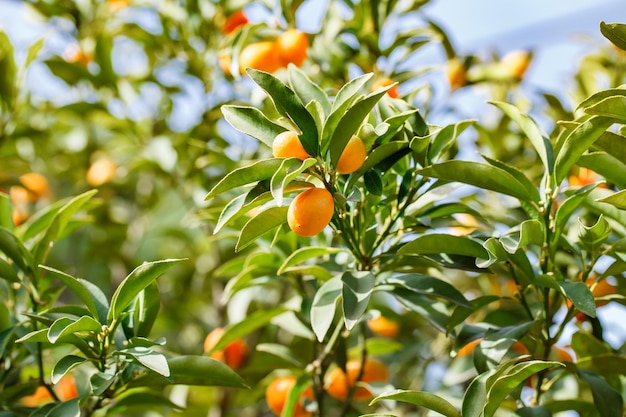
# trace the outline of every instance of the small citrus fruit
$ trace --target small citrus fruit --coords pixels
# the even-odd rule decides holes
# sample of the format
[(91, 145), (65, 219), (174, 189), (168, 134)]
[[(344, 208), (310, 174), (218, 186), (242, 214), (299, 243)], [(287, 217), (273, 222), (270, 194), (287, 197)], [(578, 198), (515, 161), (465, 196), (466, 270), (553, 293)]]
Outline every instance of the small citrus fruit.
[(399, 327), (397, 322), (393, 320), (387, 318), (383, 316), (379, 316), (368, 320), (367, 323), (368, 328), (375, 334), (379, 336), (391, 338), (395, 338), (399, 333)]
[(323, 188), (310, 188), (297, 195), (292, 201), (288, 209), (287, 216), (288, 224), (292, 231), (301, 236), (308, 237), (313, 236), (321, 232), (329, 223), (332, 218), (334, 210), (334, 202), (332, 194), (327, 190)]
[[(339, 367), (334, 368), (328, 375), (326, 391), (333, 397), (342, 400), (346, 400), (349, 392), (356, 383), (361, 369), (361, 359), (351, 359), (346, 364), (346, 373)], [(384, 363), (372, 358), (366, 358), (363, 368), (363, 372), (359, 381), (362, 382), (383, 382), (388, 380), (389, 376), (387, 367)], [(365, 387), (358, 387), (354, 390), (353, 399), (359, 401), (373, 399), (373, 393)]]
[(293, 157), (304, 160), (310, 157), (310, 156), (305, 150), (296, 133), (291, 131), (285, 131), (276, 136), (272, 144), (272, 150), (274, 157), (281, 158), (289, 158)]
[(467, 84), (466, 70), (462, 62), (459, 59), (455, 58), (448, 61), (446, 68), (446, 75), (451, 88), (456, 89), (463, 87)]
[(231, 58), (229, 53), (227, 52), (223, 52), (219, 54), (218, 59), (218, 64), (224, 73), (225, 74), (229, 76), (232, 75), (231, 72), (230, 65), (231, 67)]
[(364, 142), (357, 136), (353, 136), (346, 145), (336, 165), (336, 171), (341, 174), (348, 174), (357, 171), (363, 164), (367, 155), (367, 151)]
[(472, 340), (466, 344), (457, 351), (457, 357), (465, 357), (471, 355), (480, 342), (481, 342), (482, 338)]
[[(216, 360), (223, 362), (231, 368), (235, 370), (239, 369), (246, 361), (248, 354), (248, 347), (244, 340), (240, 339), (237, 339), (230, 343), (222, 350), (218, 350), (211, 353), (210, 357)], [(220, 327), (217, 327), (206, 336), (204, 343), (204, 351), (207, 352), (213, 349), (213, 348), (219, 341), (224, 333), (224, 329)]]
[(112, 180), (114, 177), (117, 169), (117, 165), (108, 158), (100, 158), (93, 163), (89, 168), (86, 175), (86, 181), (90, 186), (97, 187)]
[(24, 186), (30, 193), (30, 201), (35, 201), (45, 196), (49, 193), (49, 185), (47, 179), (43, 175), (33, 172), (32, 172), (21, 175), (19, 178), (20, 181)]
[[(268, 406), (275, 414), (280, 416), (287, 401), (287, 399), (297, 380), (295, 376), (282, 376), (273, 380), (266, 389), (265, 395)], [(307, 386), (300, 395), (293, 411), (293, 417), (307, 417), (313, 414), (305, 410), (304, 405), (304, 399), (314, 400), (312, 388)]]
[(228, 34), (233, 32), (240, 27), (248, 23), (248, 20), (244, 13), (243, 9), (239, 9), (231, 14), (227, 17), (223, 27), (222, 28), (223, 33)]
[(55, 386), (55, 391), (59, 397), (62, 401), (66, 401), (70, 400), (79, 396), (74, 377), (70, 375), (66, 375), (61, 378)]
[(36, 407), (41, 405), (45, 403), (53, 401), (52, 395), (50, 393), (47, 388), (43, 386), (39, 386), (33, 394), (26, 396), (21, 399), (21, 403), (27, 407)]
[[(380, 78), (376, 80), (372, 86), (371, 91), (373, 92), (383, 87), (389, 86), (390, 85), (394, 83), (391, 79), (387, 78)], [(387, 93), (390, 97), (394, 98), (398, 98), (399, 96), (398, 91), (398, 87), (396, 84), (395, 86), (388, 90)]]
[(299, 67), (303, 64), (306, 59), (309, 45), (308, 39), (306, 34), (296, 29), (288, 29), (279, 36), (276, 41), (276, 46), (280, 60), (283, 66), (287, 66), (290, 62)]
[(248, 44), (241, 52), (239, 64), (241, 73), (244, 74), (246, 68), (251, 68), (265, 72), (272, 73), (279, 69), (281, 66), (275, 42), (265, 41)]
[(509, 74), (516, 79), (521, 80), (529, 66), (532, 56), (530, 52), (526, 51), (516, 50), (517, 51), (512, 51), (504, 55), (500, 60), (500, 64), (503, 69)]

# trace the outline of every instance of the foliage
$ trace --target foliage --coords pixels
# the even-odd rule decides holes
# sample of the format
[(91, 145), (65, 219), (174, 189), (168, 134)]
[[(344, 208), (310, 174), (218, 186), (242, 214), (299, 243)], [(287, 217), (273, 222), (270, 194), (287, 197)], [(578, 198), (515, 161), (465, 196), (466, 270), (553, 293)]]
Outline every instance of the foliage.
[[(428, 1), (328, 1), (317, 32), (305, 35), (310, 45), (306, 57), (270, 73), (251, 68), (241, 73), (239, 55), (248, 44), (277, 40), (287, 30), (299, 27), (306, 1), (229, 1), (136, 3), (120, 0), (95, 3), (33, 0), (27, 4), (52, 26), (64, 22), (67, 50), (59, 51), (40, 39), (21, 57), (7, 35), (0, 31), (0, 291), (0, 415), (148, 415), (149, 409), (169, 415), (264, 415), (270, 412), (263, 391), (279, 377), (293, 382), (281, 415), (360, 416), (427, 415), (430, 411), (447, 416), (552, 416), (569, 410), (585, 416), (620, 417), (624, 409), (624, 340), (614, 343), (602, 313), (625, 303), (626, 239), (626, 122), (624, 77), (626, 25), (601, 22), (598, 30), (610, 42), (582, 60), (569, 103), (562, 91), (529, 95), (523, 81), (533, 53), (515, 53), (499, 57), (459, 56), (444, 31), (422, 8)], [(329, 226), (311, 238), (296, 235), (287, 224), (288, 205), (299, 193), (312, 187), (326, 188), (333, 195), (334, 211)], [(358, 375), (344, 400), (329, 395), (330, 377), (356, 360), (364, 363), (373, 357), (389, 369), (386, 382)], [(462, 118), (454, 107), (454, 95), (476, 86), (489, 90), (492, 120)], [(350, 174), (337, 173), (337, 165), (352, 136), (362, 138), (368, 153), (363, 166)], [(272, 157), (275, 136), (294, 130), (309, 159)], [(243, 338), (251, 349), (238, 373), (211, 356)], [(448, 61), (443, 67), (407, 66), (427, 47), (441, 48)], [(36, 70), (45, 71), (63, 93), (46, 97), (31, 82)], [(366, 324), (381, 315), (401, 331), (379, 335)], [(212, 329), (224, 327), (221, 338), (203, 353), (202, 340)], [(450, 94), (441, 99), (432, 78), (437, 76)], [(68, 377), (74, 381), (76, 393), (60, 391)], [(467, 141), (480, 157), (468, 160)]]

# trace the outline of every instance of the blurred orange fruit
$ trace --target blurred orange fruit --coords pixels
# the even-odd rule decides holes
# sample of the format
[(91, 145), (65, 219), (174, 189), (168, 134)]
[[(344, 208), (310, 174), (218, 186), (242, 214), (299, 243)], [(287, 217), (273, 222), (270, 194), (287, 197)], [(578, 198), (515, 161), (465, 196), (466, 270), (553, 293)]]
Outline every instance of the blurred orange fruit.
[(477, 338), (479, 339), (474, 339), (469, 342), (462, 347), (457, 351), (457, 357), (465, 357), (471, 355), (480, 342), (481, 342), (482, 338)]
[(45, 403), (53, 401), (53, 397), (45, 386), (39, 386), (33, 394), (26, 396), (21, 399), (22, 404), (27, 407), (36, 407), (41, 405)]
[[(373, 84), (371, 90), (373, 92), (383, 87), (389, 86), (395, 82), (390, 79), (391, 78), (378, 78)], [(388, 90), (387, 93), (390, 97), (394, 98), (398, 98), (399, 97), (398, 90), (398, 85), (395, 85), (395, 86)]]
[(446, 68), (446, 74), (449, 84), (452, 89), (457, 89), (462, 87), (467, 84), (466, 69), (463, 64), (459, 59), (455, 58), (448, 61)]
[(296, 29), (288, 29), (279, 36), (276, 41), (276, 46), (281, 64), (286, 67), (290, 62), (299, 67), (303, 64), (307, 57), (309, 44), (307, 34)]
[(356, 171), (362, 167), (367, 155), (367, 151), (364, 143), (358, 136), (354, 135), (347, 143), (336, 165), (336, 171), (341, 174), (348, 174)]
[(529, 67), (532, 55), (529, 51), (515, 50), (508, 53), (501, 57), (500, 61), (500, 65), (504, 70), (505, 72), (509, 74), (516, 79), (521, 80)]
[(43, 175), (33, 172), (20, 175), (19, 179), (22, 184), (29, 192), (29, 201), (35, 201), (49, 194), (49, 187), (48, 180)]
[[(216, 360), (223, 362), (231, 368), (235, 370), (239, 369), (244, 364), (247, 359), (248, 353), (248, 347), (244, 340), (240, 339), (237, 339), (230, 343), (222, 350), (218, 350), (211, 353), (210, 357)], [(204, 343), (204, 351), (209, 353), (222, 337), (224, 330), (222, 327), (217, 327), (206, 336)]]
[(281, 66), (281, 64), (277, 48), (274, 42), (265, 41), (264, 41), (247, 44), (241, 52), (239, 63), (241, 73), (244, 74), (246, 68), (250, 68), (271, 73), (277, 71)]
[(223, 33), (228, 34), (233, 32), (240, 27), (248, 23), (248, 20), (244, 13), (243, 9), (239, 9), (228, 16), (222, 28)]
[(272, 143), (272, 152), (274, 157), (281, 158), (289, 158), (294, 157), (303, 160), (311, 157), (305, 150), (296, 133), (291, 131), (286, 131), (277, 135)]
[(568, 181), (571, 187), (582, 187), (596, 182), (600, 180), (599, 176), (593, 171), (583, 167), (579, 167), (577, 175), (572, 175), (568, 177)]
[[(342, 400), (346, 400), (351, 389), (357, 382), (357, 378), (360, 372), (362, 364), (360, 359), (350, 359), (346, 364), (346, 373), (339, 367), (334, 368), (328, 375), (327, 379), (326, 390), (328, 394), (337, 399)], [(389, 380), (389, 375), (387, 366), (378, 360), (373, 358), (366, 358), (363, 368), (363, 372), (358, 382), (383, 382)], [(373, 399), (373, 393), (365, 387), (358, 387), (354, 390), (353, 399), (359, 401)]]
[[(282, 376), (273, 380), (266, 389), (265, 395), (266, 401), (269, 407), (276, 415), (280, 416), (291, 392), (298, 379), (294, 376)], [(311, 387), (307, 387), (300, 395), (294, 409), (292, 416), (295, 417), (308, 417), (314, 413), (305, 410), (304, 405), (305, 399), (314, 400), (314, 396)]]
[(367, 320), (367, 325), (370, 330), (375, 334), (379, 336), (391, 338), (395, 338), (399, 333), (399, 326), (397, 322), (383, 316), (378, 316), (378, 317)]
[(57, 383), (54, 388), (60, 400), (65, 401), (70, 400), (79, 396), (74, 377), (70, 375), (65, 375)]
[(114, 178), (117, 169), (117, 165), (108, 158), (100, 158), (93, 163), (89, 168), (86, 174), (86, 180), (89, 185), (95, 187), (99, 186), (110, 181)]
[(292, 201), (289, 206), (287, 214), (287, 222), (292, 231), (301, 236), (308, 237), (313, 236), (321, 232), (331, 221), (334, 211), (334, 202), (332, 194), (324, 188), (310, 188), (297, 195)]
[(226, 75), (232, 75), (231, 72), (230, 65), (231, 67), (231, 57), (229, 53), (227, 52), (223, 52), (219, 54), (218, 59), (218, 64), (219, 66)]

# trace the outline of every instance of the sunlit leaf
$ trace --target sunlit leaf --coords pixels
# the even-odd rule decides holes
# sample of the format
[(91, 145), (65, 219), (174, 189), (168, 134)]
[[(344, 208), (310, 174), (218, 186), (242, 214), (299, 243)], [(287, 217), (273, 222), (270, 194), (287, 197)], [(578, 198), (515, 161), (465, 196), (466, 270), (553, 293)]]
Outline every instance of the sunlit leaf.
[(311, 309), (311, 326), (319, 342), (323, 341), (333, 322), (337, 306), (337, 302), (341, 296), (342, 292), (342, 281), (340, 275), (325, 282), (317, 291), (314, 297)]
[(443, 398), (435, 394), (429, 392), (404, 390), (398, 390), (381, 394), (372, 400), (370, 404), (371, 405), (383, 400), (391, 400), (409, 403), (426, 408), (441, 414), (447, 417), (461, 417), (461, 413), (451, 404)]
[(283, 274), (286, 269), (292, 266), (294, 266), (312, 258), (316, 258), (324, 256), (329, 255), (335, 254), (344, 251), (340, 248), (328, 247), (313, 247), (309, 246), (307, 247), (299, 248), (288, 256), (278, 270), (277, 273), (279, 275)]
[(280, 168), (284, 158), (272, 158), (258, 161), (250, 165), (235, 169), (227, 174), (210, 190), (204, 200), (208, 200), (226, 191), (245, 185), (271, 178), (274, 173)]
[(281, 207), (271, 207), (264, 210), (253, 217), (243, 226), (239, 238), (235, 247), (235, 251), (240, 251), (251, 244), (266, 233), (284, 224), (287, 220), (287, 216), (288, 206), (283, 206)]
[(596, 201), (613, 205), (617, 208), (622, 210), (626, 210), (626, 190), (622, 190), (618, 192), (596, 200)]
[(59, 380), (70, 370), (84, 362), (86, 359), (82, 357), (74, 355), (67, 355), (60, 359), (55, 365), (52, 372), (51, 381), (54, 384), (58, 383)]
[(367, 308), (372, 291), (374, 287), (375, 279), (374, 275), (368, 271), (356, 271), (354, 272), (344, 272), (342, 275), (342, 303), (346, 328), (350, 330), (357, 324)]
[(261, 111), (256, 108), (247, 106), (225, 105), (220, 108), (226, 121), (237, 130), (257, 139), (266, 145), (271, 148), (274, 138), (279, 134), (287, 130), (282, 126), (270, 121)]
[(622, 50), (626, 52), (626, 24), (620, 23), (607, 23), (601, 20), (600, 25), (600, 30), (602, 34), (616, 46)]
[(588, 384), (591, 390), (596, 407), (599, 412), (601, 417), (623, 417), (623, 398), (620, 392), (615, 390), (607, 381), (600, 376), (587, 370), (579, 369), (578, 374), (582, 380)]

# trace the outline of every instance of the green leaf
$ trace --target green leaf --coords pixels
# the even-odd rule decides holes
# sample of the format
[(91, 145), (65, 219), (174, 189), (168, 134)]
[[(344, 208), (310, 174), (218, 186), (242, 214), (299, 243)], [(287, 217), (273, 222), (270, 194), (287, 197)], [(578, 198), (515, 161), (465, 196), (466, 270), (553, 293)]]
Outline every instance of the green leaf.
[(289, 363), (296, 368), (303, 369), (306, 365), (299, 359), (294, 355), (292, 350), (288, 347), (284, 345), (275, 343), (261, 343), (255, 346), (255, 350), (267, 353), (277, 357)]
[(598, 202), (610, 204), (621, 210), (626, 210), (626, 190), (622, 190), (618, 192), (596, 200)]
[(121, 315), (124, 311), (141, 291), (142, 291), (168, 269), (175, 264), (184, 259), (167, 259), (153, 262), (145, 262), (133, 270), (122, 282), (118, 287), (112, 296), (110, 308), (107, 317), (108, 321), (120, 319)]
[(97, 190), (90, 190), (71, 199), (55, 214), (44, 233), (43, 237), (37, 243), (33, 249), (34, 257), (34, 265), (39, 265), (44, 263), (49, 252), (55, 241), (61, 237), (72, 216), (77, 212), (82, 209), (85, 204), (97, 193)]
[(371, 94), (367, 96), (362, 100), (352, 105), (341, 119), (330, 136), (329, 149), (332, 167), (336, 167), (338, 161), (347, 143), (357, 132), (360, 126), (373, 108), (380, 99), (386, 92), (389, 88), (385, 88), (380, 91)]
[(375, 282), (375, 276), (369, 271), (347, 271), (342, 274), (342, 303), (344, 315), (344, 321), (347, 329), (350, 330), (357, 324), (367, 309), (369, 301)]
[(535, 245), (539, 246), (543, 245), (545, 238), (545, 231), (543, 225), (539, 220), (531, 219), (523, 222), (508, 233), (500, 238), (503, 248), (510, 254), (514, 254), (521, 248), (525, 248), (530, 245)]
[(395, 287), (390, 293), (407, 309), (418, 314), (426, 319), (436, 328), (440, 331), (444, 333), (450, 319), (447, 306), (443, 302), (413, 291), (400, 287)]
[(537, 360), (531, 360), (516, 364), (508, 370), (505, 374), (500, 376), (493, 384), (487, 394), (487, 400), (484, 409), (484, 417), (493, 417), (503, 400), (517, 387), (529, 377), (545, 369), (557, 366), (565, 366), (558, 362), (543, 361)]
[(147, 410), (158, 410), (164, 408), (177, 410), (181, 410), (181, 407), (164, 397), (163, 394), (143, 389), (132, 389), (128, 390), (124, 390), (121, 394), (117, 395), (114, 402), (107, 410), (107, 415), (136, 415), (135, 410), (144, 414), (152, 414)]
[(93, 82), (95, 78), (86, 68), (79, 64), (75, 63), (71, 63), (59, 58), (48, 59), (43, 61), (53, 75), (59, 78), (69, 85), (74, 86), (81, 81), (89, 81)]
[(3, 227), (0, 227), (0, 251), (6, 255), (10, 259), (23, 271), (26, 272), (30, 271), (31, 266), (33, 262), (32, 258), (29, 252), (15, 235), (9, 230)]
[(305, 388), (309, 385), (310, 381), (310, 376), (305, 374), (299, 376), (286, 397), (283, 409), (281, 413), (281, 417), (285, 417), (294, 416), (296, 407), (299, 401), (300, 401), (301, 395)]
[(297, 265), (303, 262), (312, 258), (317, 258), (334, 254), (344, 251), (340, 248), (328, 247), (306, 247), (300, 248), (290, 254), (279, 268), (276, 274), (280, 275), (284, 273), (287, 268)]
[(35, 59), (36, 59), (44, 44), (45, 38), (41, 38), (39, 39), (29, 46), (26, 59), (24, 63), (24, 67), (28, 67), (33, 61)]
[(515, 342), (523, 338), (530, 330), (534, 322), (531, 321), (508, 326), (495, 330), (488, 330), (486, 334), (474, 352), (473, 358), (476, 369), (480, 372), (485, 371), (490, 368), (494, 368), (499, 366), (501, 361)]
[(319, 156), (319, 144), (317, 127), (313, 117), (304, 106), (305, 103), (300, 102), (294, 91), (281, 82), (279, 79), (268, 73), (252, 69), (247, 69), (247, 71), (253, 81), (259, 85), (271, 98), (276, 108), (281, 115), (293, 121), (295, 126), (301, 130), (300, 140), (306, 152), (313, 157)]
[(248, 221), (242, 228), (239, 238), (235, 247), (235, 251), (239, 251), (250, 245), (256, 240), (266, 233), (284, 224), (287, 220), (288, 205), (281, 207), (271, 207), (259, 213)]
[(626, 52), (626, 25), (622, 23), (606, 23), (602, 20), (600, 23), (600, 30), (603, 36), (607, 38), (610, 41), (616, 46)]
[(566, 226), (570, 217), (585, 200), (587, 196), (597, 185), (595, 184), (591, 184), (576, 190), (573, 194), (568, 197), (557, 209), (555, 217), (555, 231), (553, 235), (553, 243), (555, 243), (562, 234), (564, 229)]
[(64, 317), (55, 320), (48, 330), (47, 337), (50, 343), (55, 344), (61, 337), (80, 332), (100, 332), (102, 329), (102, 324), (89, 316), (84, 316), (76, 320)]
[(10, 198), (6, 193), (0, 192), (0, 227), (4, 227), (8, 230), (13, 230), (14, 228), (12, 217), (12, 213), (13, 207)]
[(612, 118), (622, 121), (626, 120), (626, 97), (622, 95), (613, 95), (605, 98), (589, 106), (584, 109), (588, 114)]
[(497, 168), (502, 169), (513, 176), (519, 183), (523, 185), (530, 196), (532, 196), (533, 201), (538, 201), (541, 199), (538, 189), (532, 183), (521, 171), (514, 167), (497, 160), (490, 158), (485, 155), (481, 156), (491, 165)]
[(146, 375), (137, 379), (129, 384), (133, 386), (176, 385), (211, 386), (219, 386), (241, 388), (247, 388), (245, 383), (233, 370), (223, 363), (205, 356), (186, 355), (172, 358), (168, 358), (168, 365), (170, 372), (170, 378), (168, 379), (158, 374)]
[[(626, 161), (626, 137), (623, 136), (610, 131), (606, 131), (598, 138), (594, 144), (594, 147), (606, 152), (618, 161)], [(626, 94), (626, 90), (624, 90), (625, 95)]]
[(392, 142), (385, 143), (373, 149), (368, 155), (362, 167), (356, 172), (351, 175), (345, 188), (345, 189), (350, 190), (361, 176), (361, 174), (369, 171), (378, 164), (397, 155), (406, 155), (409, 150), (409, 143), (406, 141), (394, 141)]
[(114, 352), (115, 355), (122, 356), (129, 356), (143, 366), (167, 378), (170, 376), (170, 371), (167, 359), (163, 354), (154, 351), (149, 348), (141, 347), (133, 347), (135, 348), (122, 349)]
[(278, 170), (273, 175), (270, 182), (270, 191), (278, 206), (282, 206), (283, 202), (283, 194), (290, 182), (294, 180), (307, 169), (316, 164), (317, 160), (314, 158), (307, 158), (306, 160), (302, 161), (297, 158), (286, 158), (283, 162)]
[(549, 408), (542, 406), (536, 406), (534, 407), (523, 407), (516, 410), (514, 415), (518, 417), (552, 417), (552, 413)]
[(21, 282), (13, 266), (8, 263), (4, 259), (0, 258), (0, 279), (4, 279), (10, 282)]
[(432, 393), (422, 391), (400, 390), (395, 390), (395, 391), (383, 393), (372, 400), (369, 405), (372, 405), (383, 400), (388, 400), (399, 401), (423, 407), (441, 414), (447, 417), (461, 417), (461, 413), (451, 404), (446, 400), (439, 396)]
[(15, 98), (17, 94), (16, 74), (17, 70), (14, 54), (14, 49), (6, 32), (0, 31), (0, 101), (4, 101), (8, 109), (13, 109)]
[(86, 359), (82, 357), (74, 355), (67, 355), (60, 359), (55, 365), (52, 372), (51, 381), (53, 384), (57, 384), (65, 374), (75, 367), (86, 361)]
[(463, 417), (479, 417), (483, 416), (483, 411), (485, 407), (487, 399), (487, 391), (486, 382), (489, 377), (495, 373), (493, 369), (488, 372), (481, 374), (474, 378), (466, 390), (463, 399), (461, 413)]
[(221, 109), (225, 119), (232, 127), (239, 131), (259, 140), (270, 148), (272, 148), (272, 144), (275, 137), (288, 129), (271, 121), (257, 108), (247, 106), (223, 105)]
[(428, 162), (432, 163), (443, 157), (445, 152), (451, 147), (461, 133), (470, 126), (476, 125), (476, 120), (465, 120), (456, 123), (448, 125), (433, 132), (428, 136), (430, 143), (428, 150)]
[(473, 308), (472, 304), (454, 286), (447, 282), (437, 278), (417, 273), (393, 276), (382, 281), (379, 285), (392, 285), (401, 287), (414, 292), (429, 296), (433, 296), (445, 299), (458, 305), (471, 309)]
[(365, 171), (363, 178), (364, 178), (364, 184), (367, 191), (372, 195), (381, 196), (383, 192), (383, 184), (381, 176), (377, 171), (373, 170), (368, 170), (370, 171)]
[(59, 403), (52, 408), (45, 416), (48, 417), (81, 417), (81, 412), (79, 402), (80, 398), (76, 398), (71, 400)]
[(106, 323), (106, 319), (109, 308), (108, 301), (100, 288), (88, 281), (76, 278), (59, 270), (42, 265), (38, 266), (48, 272), (58, 279), (77, 296), (82, 301), (94, 318), (97, 318), (102, 324)]
[(148, 337), (157, 317), (161, 305), (160, 294), (156, 282), (152, 282), (136, 297), (134, 306), (131, 311), (133, 312), (132, 319), (133, 337)]
[(534, 120), (526, 114), (522, 114), (518, 108), (508, 103), (494, 101), (489, 103), (494, 105), (504, 112), (509, 118), (518, 124), (535, 149), (544, 166), (544, 171), (549, 173), (553, 172), (554, 164), (554, 151), (551, 143), (548, 137), (540, 129)]
[(272, 159), (261, 160), (247, 166), (238, 168), (230, 172), (215, 185), (209, 192), (205, 198), (205, 201), (210, 199), (228, 190), (263, 180), (270, 179), (280, 167), (284, 159), (282, 158), (270, 158)]
[(337, 302), (341, 296), (342, 292), (342, 278), (338, 276), (325, 282), (316, 292), (312, 303), (311, 312), (311, 326), (319, 342), (323, 342), (325, 337), (333, 322), (337, 306)]
[(572, 167), (583, 153), (614, 123), (614, 119), (598, 116), (594, 116), (575, 127), (566, 137), (556, 157), (554, 178), (557, 184), (560, 184), (563, 179), (567, 176)]
[(288, 70), (289, 84), (299, 98), (302, 103), (306, 105), (311, 102), (315, 101), (320, 104), (324, 112), (324, 117), (330, 114), (332, 106), (328, 97), (324, 91), (315, 83), (311, 81), (307, 74), (294, 65), (289, 63)]
[(613, 353), (605, 353), (578, 358), (576, 365), (581, 368), (603, 375), (617, 374), (622, 375), (626, 374), (626, 358), (625, 356)]
[(97, 372), (92, 374), (89, 380), (91, 391), (93, 394), (98, 396), (104, 393), (113, 383), (116, 379), (116, 375), (112, 374), (108, 374), (103, 372)]
[(595, 404), (599, 412), (601, 417), (623, 417), (623, 398), (620, 392), (616, 391), (605, 379), (594, 373), (583, 369), (579, 369), (578, 374), (581, 379), (590, 386)]
[(403, 255), (410, 255), (415, 254), (419, 255), (436, 254), (449, 254), (465, 256), (481, 259), (486, 259), (488, 255), (484, 247), (478, 242), (466, 236), (456, 236), (444, 234), (438, 234), (434, 233), (419, 236), (419, 237), (403, 246), (398, 250), (398, 254)]
[(595, 301), (592, 292), (586, 284), (581, 282), (559, 282), (559, 284), (563, 289), (568, 298), (569, 298), (577, 309), (591, 317), (596, 317), (596, 310)]
[(626, 188), (626, 162), (617, 159), (608, 153), (601, 151), (589, 152), (581, 156), (577, 162), (578, 166), (587, 168), (598, 173), (606, 179), (621, 188)]
[(247, 315), (245, 319), (237, 323), (228, 325), (224, 328), (224, 332), (219, 341), (215, 344), (211, 350), (211, 352), (225, 348), (229, 344), (237, 339), (243, 338), (254, 331), (267, 325), (273, 320), (283, 314), (289, 311), (286, 307), (277, 307), (266, 310), (259, 310)]
[(512, 175), (503, 169), (490, 165), (478, 162), (457, 160), (452, 160), (430, 166), (416, 171), (419, 174), (425, 177), (432, 177), (451, 182), (457, 182), (472, 185), (481, 188), (512, 196), (524, 201), (536, 201), (536, 196), (532, 194)]
[(590, 226), (585, 226), (579, 218), (579, 237), (581, 242), (586, 248), (592, 252), (599, 250), (601, 245), (607, 240), (611, 233), (611, 227), (607, 220), (601, 214), (596, 223)]

